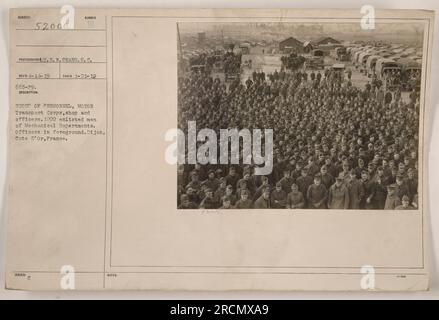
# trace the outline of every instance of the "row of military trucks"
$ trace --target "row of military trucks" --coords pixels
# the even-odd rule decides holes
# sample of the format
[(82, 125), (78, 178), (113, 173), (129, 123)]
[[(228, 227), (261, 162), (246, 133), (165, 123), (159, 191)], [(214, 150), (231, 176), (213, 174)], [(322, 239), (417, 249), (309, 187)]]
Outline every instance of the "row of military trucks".
[(336, 45), (338, 46), (330, 46), (332, 47), (327, 46), (320, 48), (320, 47), (311, 51), (310, 54), (305, 55), (306, 60), (305, 64), (305, 68), (310, 69), (324, 69), (325, 65), (324, 56), (330, 56), (334, 60), (338, 62), (342, 62), (349, 61), (349, 56), (347, 52), (347, 47)]
[(392, 79), (391, 90), (397, 87), (402, 90), (410, 91), (414, 89), (419, 91), (421, 83), (422, 57), (422, 50), (418, 48), (398, 45), (377, 47), (369, 45), (370, 46), (353, 46), (347, 48), (347, 52), (350, 56), (351, 61), (358, 70), (369, 77), (384, 81), (391, 77)]
[(387, 84), (390, 90), (394, 90), (398, 88), (405, 91), (420, 90), (421, 81), (422, 59), (422, 49), (418, 47), (398, 45), (360, 45), (334, 46), (331, 48), (318, 48), (313, 50), (306, 56), (305, 68), (310, 69), (325, 69), (325, 64), (324, 57), (329, 56), (339, 65), (346, 62), (351, 61), (355, 68), (367, 76), (374, 79), (378, 79)]

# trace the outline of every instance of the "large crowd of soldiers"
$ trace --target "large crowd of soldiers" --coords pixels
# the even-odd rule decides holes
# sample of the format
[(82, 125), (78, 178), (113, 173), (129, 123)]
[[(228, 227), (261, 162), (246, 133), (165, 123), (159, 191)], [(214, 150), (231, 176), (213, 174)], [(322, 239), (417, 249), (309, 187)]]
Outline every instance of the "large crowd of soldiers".
[(360, 89), (353, 84), (350, 77), (342, 77), (331, 71), (319, 72), (310, 74), (303, 71), (282, 71), (269, 74), (255, 72), (244, 84), (238, 79), (229, 84), (202, 72), (187, 74), (178, 78), (178, 127), (187, 132), (187, 121), (197, 121), (197, 127), (208, 128), (218, 131), (223, 128), (274, 129), (274, 161), (272, 173), (262, 177), (254, 174), (254, 165), (227, 165), (219, 164), (195, 165), (183, 164), (178, 166), (178, 205), (180, 209), (230, 209), (270, 208), (277, 209), (379, 209), (394, 210), (417, 209), (418, 202), (419, 93), (414, 91), (406, 101), (396, 92), (384, 92), (383, 86), (378, 86), (373, 82)]

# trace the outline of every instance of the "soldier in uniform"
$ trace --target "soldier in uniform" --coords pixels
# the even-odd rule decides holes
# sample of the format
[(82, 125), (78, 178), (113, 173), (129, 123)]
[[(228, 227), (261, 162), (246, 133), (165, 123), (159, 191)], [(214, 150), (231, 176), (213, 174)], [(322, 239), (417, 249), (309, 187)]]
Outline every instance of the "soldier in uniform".
[(236, 172), (236, 168), (233, 166), (232, 165), (229, 169), (229, 172), (226, 178), (227, 185), (231, 185), (233, 188), (234, 191), (235, 189), (237, 184), (240, 178), (239, 177)]
[(327, 190), (325, 186), (321, 183), (321, 174), (316, 174), (314, 178), (314, 183), (308, 187), (307, 196), (308, 203), (310, 208), (319, 209), (326, 209), (327, 194)]
[(272, 208), (278, 209), (285, 208), (286, 208), (286, 204), (287, 196), (286, 192), (282, 189), (282, 185), (279, 181), (276, 185), (276, 189), (272, 191), (271, 196), (271, 202)]
[(251, 173), (250, 168), (245, 168), (243, 172), (243, 178), (237, 181), (237, 189), (243, 189), (245, 186), (249, 191), (251, 196), (255, 193), (256, 189), (256, 188), (251, 178)]
[(206, 209), (216, 209), (219, 207), (219, 203), (215, 200), (213, 190), (209, 188), (206, 188), (205, 193), (205, 197), (201, 202), (199, 208)]
[(331, 209), (348, 209), (349, 207), (349, 192), (347, 188), (343, 183), (343, 178), (341, 177), (337, 177), (335, 183), (329, 188), (328, 199), (328, 208)]
[(288, 192), (290, 191), (291, 187), (291, 186), (294, 182), (293, 178), (290, 177), (290, 170), (289, 168), (285, 168), (284, 170), (284, 174), (283, 178), (277, 183), (280, 183), (283, 191), (287, 193)]
[(397, 174), (396, 179), (396, 194), (401, 200), (404, 195), (405, 195), (410, 197), (410, 193), (408, 185), (405, 183), (404, 178), (401, 174)]
[(245, 189), (241, 191), (240, 195), (240, 199), (236, 202), (235, 207), (237, 209), (249, 209), (253, 208), (253, 204), (252, 200), (249, 199), (250, 195), (249, 191), (246, 189)]
[(237, 196), (235, 195), (233, 191), (233, 187), (231, 185), (227, 185), (225, 195), (223, 196), (227, 196), (230, 199), (232, 207), (233, 206), (234, 206), (238, 200)]
[(401, 204), (401, 200), (396, 194), (396, 185), (394, 184), (392, 184), (387, 186), (387, 195), (384, 208), (386, 210), (393, 210), (398, 206)]
[(198, 207), (194, 202), (190, 201), (190, 200), (187, 194), (182, 194), (180, 198), (181, 198), (181, 203), (178, 209), (197, 209)]
[(193, 170), (190, 175), (191, 181), (187, 184), (186, 189), (191, 188), (197, 191), (197, 192), (201, 190), (202, 183), (199, 180), (199, 176), (197, 171), (195, 170)]
[(418, 192), (418, 182), (415, 176), (415, 173), (413, 168), (409, 168), (407, 171), (407, 175), (406, 184), (408, 186), (409, 196), (412, 199)]
[(362, 183), (357, 178), (355, 170), (352, 169), (349, 174), (349, 179), (346, 185), (348, 189), (349, 195), (349, 209), (358, 209), (360, 208), (360, 204), (364, 196), (364, 188)]
[(334, 183), (334, 177), (330, 174), (328, 172), (326, 165), (323, 165), (320, 170), (321, 175), (322, 179), (322, 182), (328, 190)]
[(373, 203), (372, 200), (374, 196), (375, 192), (375, 186), (374, 182), (370, 179), (369, 171), (364, 170), (362, 173), (361, 181), (363, 185), (364, 189), (364, 196), (363, 200), (360, 204), (360, 209), (374, 209)]
[(208, 178), (202, 182), (202, 186), (203, 185), (209, 188), (214, 192), (217, 190), (220, 184), (218, 179), (215, 176), (215, 171), (213, 170), (209, 170), (208, 173)]
[(226, 192), (227, 184), (226, 186), (226, 181), (224, 177), (220, 177), (222, 178), (218, 179), (219, 183), (219, 187), (218, 188), (214, 193), (215, 200), (219, 203), (222, 203), (222, 198), (225, 196)]
[(414, 210), (415, 208), (411, 205), (410, 204), (410, 200), (408, 196), (406, 194), (402, 199), (402, 204), (396, 207), (395, 210)]
[(378, 175), (377, 175), (373, 181), (374, 181), (375, 185), (375, 192), (372, 200), (374, 209), (384, 209), (387, 195), (387, 189), (385, 185), (383, 183), (382, 176)]
[(270, 208), (270, 189), (267, 185), (263, 190), (262, 195), (255, 201), (254, 206), (255, 209), (265, 209)]
[[(307, 197), (308, 188), (312, 185), (313, 181), (313, 177), (312, 179), (308, 174), (308, 170), (306, 168), (302, 168), (301, 173), (301, 175), (298, 179), (297, 177), (296, 183), (298, 186), (300, 192), (306, 197)], [(305, 198), (305, 206), (308, 206), (308, 200), (309, 199)]]
[(227, 196), (223, 196), (222, 199), (222, 206), (218, 209), (232, 209), (233, 207), (231, 202), (231, 198)]
[(287, 208), (294, 209), (301, 209), (305, 207), (305, 200), (303, 194), (299, 190), (299, 189), (298, 185), (294, 183), (291, 187), (291, 192), (288, 194), (287, 199)]

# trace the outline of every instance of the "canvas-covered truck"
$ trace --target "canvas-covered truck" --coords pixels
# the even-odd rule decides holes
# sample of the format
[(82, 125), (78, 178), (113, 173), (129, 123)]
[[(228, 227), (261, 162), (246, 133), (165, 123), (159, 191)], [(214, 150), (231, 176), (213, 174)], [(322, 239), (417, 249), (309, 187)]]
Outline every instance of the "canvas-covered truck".
[(382, 57), (378, 55), (372, 55), (367, 58), (366, 67), (366, 74), (368, 77), (372, 77), (375, 72), (376, 61)]
[(324, 51), (322, 50), (316, 49), (312, 51), (311, 55), (307, 55), (306, 57), (305, 66), (306, 69), (324, 69)]
[(392, 90), (396, 89), (401, 87), (402, 65), (394, 60), (385, 58), (382, 58), (377, 60), (375, 68), (375, 72), (377, 76), (377, 78), (381, 80), (385, 84), (385, 88)]
[(357, 51), (358, 52), (362, 50), (364, 50), (364, 48), (362, 47), (355, 47), (351, 49), (349, 55), (350, 53), (350, 59), (353, 64), (355, 64), (355, 60), (357, 55)]
[(360, 50), (355, 51), (352, 58), (352, 62), (355, 67), (358, 68), (359, 61), (359, 57), (361, 53), (366, 51), (370, 49), (362, 49)]
[(381, 58), (377, 60), (375, 68), (375, 71), (378, 77), (378, 78), (382, 78), (385, 74), (387, 72), (394, 71), (398, 71), (400, 72), (402, 68), (401, 67), (400, 63), (397, 62), (391, 59), (383, 58)]
[(402, 89), (408, 91), (412, 91), (413, 89), (420, 90), (421, 80), (422, 64), (409, 58), (399, 59), (398, 63), (400, 63), (402, 67), (401, 83)]
[(360, 72), (364, 72), (366, 75), (366, 67), (367, 61), (369, 57), (375, 54), (375, 51), (373, 50), (368, 50), (360, 53), (358, 59), (358, 64)]
[(338, 47), (334, 49), (333, 49), (330, 54), (332, 58), (336, 60), (337, 61), (343, 62), (344, 61), (348, 61), (349, 56), (348, 58), (347, 48), (345, 47)]
[(365, 47), (358, 49), (360, 50), (355, 50), (353, 54), (352, 55), (351, 60), (354, 65), (358, 68), (359, 62), (360, 64), (359, 58), (361, 53), (365, 52), (369, 52), (373, 50), (374, 50), (371, 46), (367, 46)]

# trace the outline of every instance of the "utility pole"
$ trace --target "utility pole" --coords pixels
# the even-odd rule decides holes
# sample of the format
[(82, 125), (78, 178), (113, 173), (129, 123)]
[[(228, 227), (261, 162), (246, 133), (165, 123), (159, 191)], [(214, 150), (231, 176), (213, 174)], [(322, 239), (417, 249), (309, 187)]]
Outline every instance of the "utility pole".
[(181, 38), (180, 37), (179, 25), (178, 23), (176, 24), (177, 28), (178, 44), (178, 69), (179, 73), (183, 73), (184, 72), (184, 68), (183, 64), (184, 64), (182, 52)]
[(179, 56), (183, 55), (182, 54), (181, 38), (180, 37), (179, 25), (177, 22), (177, 28), (178, 40), (178, 44)]

